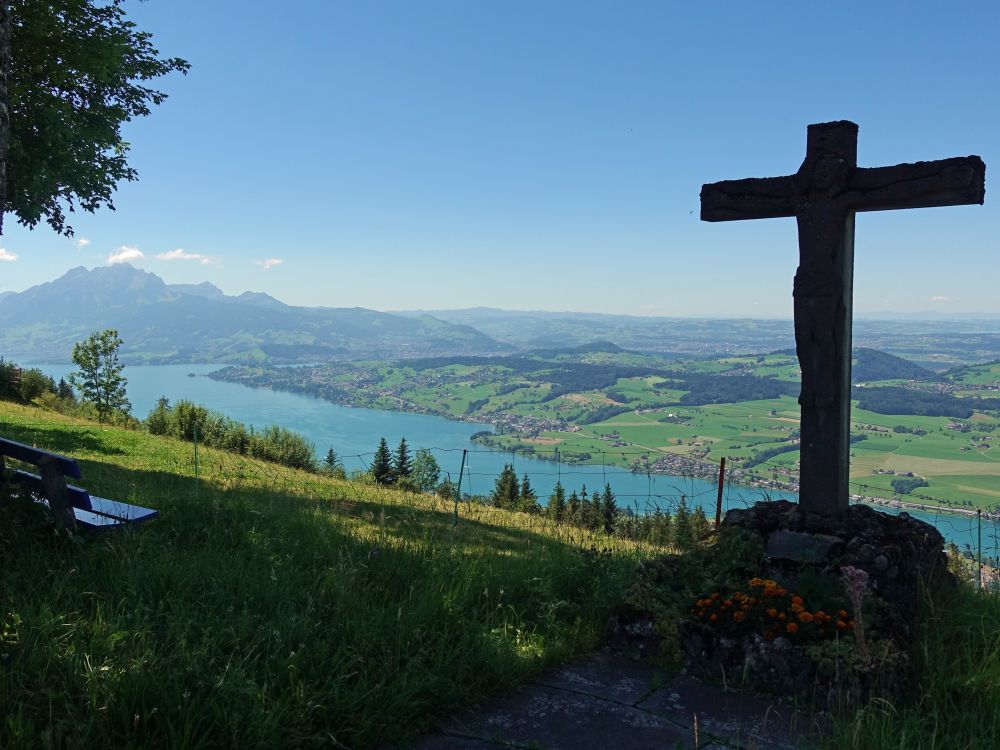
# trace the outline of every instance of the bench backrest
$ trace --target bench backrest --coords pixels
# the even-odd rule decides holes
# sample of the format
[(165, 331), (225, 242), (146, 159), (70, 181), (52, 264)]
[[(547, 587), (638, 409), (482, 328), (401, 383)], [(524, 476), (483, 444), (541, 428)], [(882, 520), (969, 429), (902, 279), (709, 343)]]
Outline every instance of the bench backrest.
[(82, 475), (80, 468), (75, 459), (56, 454), (8, 439), (0, 438), (0, 456), (9, 456), (18, 460), (37, 465), (44, 458), (52, 459), (64, 476), (80, 479)]

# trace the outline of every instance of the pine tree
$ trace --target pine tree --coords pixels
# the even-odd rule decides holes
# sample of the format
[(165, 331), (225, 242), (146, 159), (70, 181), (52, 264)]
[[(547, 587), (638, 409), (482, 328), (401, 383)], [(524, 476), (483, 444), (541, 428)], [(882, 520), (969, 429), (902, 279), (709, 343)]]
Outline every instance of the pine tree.
[(412, 472), (412, 466), (408, 446), (404, 437), (400, 442), (393, 460), (392, 466), (392, 470), (395, 481), (398, 482), (411, 476)]
[(697, 506), (692, 517), (692, 535), (695, 540), (700, 540), (706, 537), (709, 533), (711, 529), (704, 510), (701, 506)]
[(537, 502), (537, 494), (532, 487), (528, 475), (525, 473), (522, 477), (519, 494), (519, 508), (526, 512), (534, 513), (538, 512), (540, 508)]
[(70, 401), (75, 400), (72, 388), (66, 381), (64, 378), (60, 378), (57, 388), (58, 396), (62, 399)]
[(557, 524), (561, 524), (565, 515), (566, 507), (565, 491), (560, 481), (557, 481), (549, 498), (548, 507), (548, 514)]
[(611, 489), (610, 484), (606, 484), (601, 500), (601, 513), (603, 526), (605, 533), (610, 534), (614, 533), (617, 510), (615, 496)]
[(682, 496), (673, 519), (673, 527), (672, 542), (679, 550), (684, 551), (690, 550), (694, 545), (694, 538), (690, 511), (684, 496)]
[(579, 525), (580, 519), (580, 505), (579, 496), (575, 490), (570, 494), (567, 511), (569, 523), (573, 525)]
[(371, 469), (371, 473), (377, 484), (384, 485), (392, 485), (395, 479), (392, 462), (392, 457), (385, 438), (382, 437), (372, 462)]
[(504, 469), (495, 481), (495, 487), (490, 496), (491, 503), (497, 508), (517, 509), (520, 489), (517, 477), (512, 465), (505, 464)]
[(340, 478), (346, 478), (346, 473), (342, 463), (331, 446), (323, 461), (323, 467), (326, 472), (335, 477)]

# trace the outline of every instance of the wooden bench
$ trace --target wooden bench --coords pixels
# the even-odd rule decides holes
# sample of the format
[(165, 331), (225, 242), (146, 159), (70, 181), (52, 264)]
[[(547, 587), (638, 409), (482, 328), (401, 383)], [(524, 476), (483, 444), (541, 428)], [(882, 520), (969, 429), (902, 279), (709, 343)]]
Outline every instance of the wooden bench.
[(153, 519), (159, 515), (159, 511), (90, 495), (87, 490), (67, 483), (66, 478), (80, 479), (83, 475), (75, 459), (66, 457), (11, 440), (0, 438), (0, 476), (5, 472), (5, 456), (38, 466), (39, 473), (35, 474), (17, 469), (13, 470), (13, 478), (25, 486), (34, 494), (47, 502), (58, 524), (71, 529), (103, 530), (127, 525)]

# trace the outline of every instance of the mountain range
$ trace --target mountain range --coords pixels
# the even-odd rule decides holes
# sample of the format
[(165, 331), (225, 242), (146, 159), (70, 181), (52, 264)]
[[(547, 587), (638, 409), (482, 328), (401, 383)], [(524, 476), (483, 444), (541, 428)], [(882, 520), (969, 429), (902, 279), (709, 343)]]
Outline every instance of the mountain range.
[(90, 269), (76, 267), (54, 281), (0, 296), (0, 351), (5, 357), (37, 362), (69, 362), (73, 344), (98, 329), (117, 328), (123, 340), (122, 357), (129, 363), (244, 363), (264, 361), (282, 363), (463, 353), (470, 354), (508, 353), (512, 348), (466, 325), (448, 323), (428, 315), (406, 317), (362, 308), (313, 308), (289, 306), (265, 293), (248, 292), (231, 297), (210, 283), (168, 285), (157, 275), (123, 264)]

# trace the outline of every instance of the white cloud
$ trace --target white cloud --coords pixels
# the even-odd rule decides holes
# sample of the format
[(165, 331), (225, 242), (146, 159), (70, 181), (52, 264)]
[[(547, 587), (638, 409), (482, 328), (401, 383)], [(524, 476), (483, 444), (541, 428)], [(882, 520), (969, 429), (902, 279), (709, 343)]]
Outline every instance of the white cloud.
[(72, 241), (77, 250), (81, 250), (91, 244), (91, 240), (84, 238), (79, 238)]
[(166, 261), (184, 260), (195, 261), (203, 265), (216, 264), (220, 262), (219, 258), (196, 253), (188, 252), (181, 248), (159, 254), (155, 257), (159, 260)]
[(280, 265), (284, 262), (283, 259), (275, 258), (269, 258), (264, 260), (256, 260), (252, 262), (257, 265), (261, 267), (266, 270), (276, 266)]
[(107, 263), (110, 265), (118, 264), (143, 259), (145, 256), (137, 247), (125, 245), (119, 248), (118, 251), (110, 255), (107, 259)]
[(0, 247), (0, 262), (12, 262), (16, 261), (18, 257), (16, 254), (9, 251), (4, 248)]
[(948, 301), (952, 298), (945, 296), (935, 295), (930, 298), (930, 302), (939, 302)]

